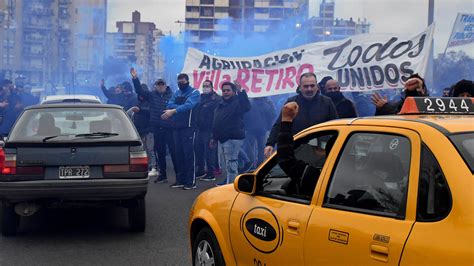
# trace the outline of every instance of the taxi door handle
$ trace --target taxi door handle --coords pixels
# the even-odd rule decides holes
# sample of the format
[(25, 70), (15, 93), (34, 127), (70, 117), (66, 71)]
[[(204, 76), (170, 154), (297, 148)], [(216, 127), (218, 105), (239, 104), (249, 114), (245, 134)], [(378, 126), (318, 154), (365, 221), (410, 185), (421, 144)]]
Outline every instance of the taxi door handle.
[(370, 246), (371, 252), (370, 254), (371, 258), (375, 259), (375, 260), (384, 262), (388, 262), (388, 260), (389, 248), (385, 246), (375, 244), (371, 244)]
[(300, 225), (301, 225), (299, 221), (295, 220), (289, 220), (287, 224), (288, 228), (287, 231), (288, 233), (297, 234), (295, 235), (299, 234)]

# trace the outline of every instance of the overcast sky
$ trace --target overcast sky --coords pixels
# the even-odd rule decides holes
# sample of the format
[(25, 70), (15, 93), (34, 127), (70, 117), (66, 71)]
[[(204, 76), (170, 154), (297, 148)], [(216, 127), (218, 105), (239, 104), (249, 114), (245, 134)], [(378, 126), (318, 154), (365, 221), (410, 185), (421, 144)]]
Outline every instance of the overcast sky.
[[(415, 34), (420, 32), (427, 26), (428, 14), (428, 0), (336, 0), (335, 15), (338, 18), (342, 18), (346, 19), (353, 17), (354, 20), (366, 18), (371, 24), (370, 32), (375, 33), (402, 33), (406, 32)], [(136, 10), (142, 13), (142, 21), (153, 22), (161, 29), (168, 34), (171, 31), (173, 35), (179, 33), (180, 29), (180, 24), (174, 22), (178, 20), (184, 21), (185, 13), (185, 0), (108, 0), (108, 32), (116, 32), (115, 22), (122, 20), (130, 21), (132, 12)], [(435, 37), (435, 54), (443, 52), (451, 31), (453, 23), (458, 12), (467, 13), (474, 13), (474, 0), (435, 0), (435, 20), (436, 24)], [(310, 15), (318, 16), (320, 0), (310, 0)], [(465, 49), (474, 49), (472, 45), (465, 47)], [(469, 50), (468, 53), (473, 55), (473, 51)], [(184, 24), (182, 28), (184, 31)]]

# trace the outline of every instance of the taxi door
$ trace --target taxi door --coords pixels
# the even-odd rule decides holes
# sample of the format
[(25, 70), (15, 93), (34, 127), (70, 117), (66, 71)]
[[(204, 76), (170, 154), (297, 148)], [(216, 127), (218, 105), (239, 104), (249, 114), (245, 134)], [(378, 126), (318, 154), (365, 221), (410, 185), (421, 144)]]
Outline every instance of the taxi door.
[(341, 142), (332, 149), (338, 151), (337, 156), (332, 156), (328, 162), (332, 167), (326, 171), (322, 185), (322, 189), (309, 221), (304, 245), (305, 265), (398, 265), (402, 251), (415, 220), (416, 212), (416, 196), (417, 192), (421, 142), (419, 136), (414, 131), (395, 128), (352, 126), (342, 146)]
[(290, 202), (290, 201), (262, 196), (257, 196), (247, 195), (240, 193), (237, 198), (232, 209), (230, 220), (230, 236), (233, 250), (237, 265), (256, 265), (260, 266), (271, 265), (299, 265), (303, 264), (303, 246), (304, 236), (308, 220), (312, 211), (312, 206), (304, 203)]
[(240, 193), (237, 197), (232, 208), (230, 219), (230, 238), (237, 265), (304, 265), (304, 258), (303, 247), (308, 221), (314, 209), (314, 203), (321, 185), (319, 172), (327, 171), (327, 159), (326, 144), (332, 141), (337, 141), (338, 135), (336, 128), (327, 127), (317, 132), (308, 133), (296, 140), (294, 152), (295, 159), (313, 167), (309, 172), (304, 171), (303, 175), (315, 186), (304, 192), (292, 191), (290, 183), (291, 179), (280, 167), (275, 156), (258, 170), (256, 194), (252, 195)]

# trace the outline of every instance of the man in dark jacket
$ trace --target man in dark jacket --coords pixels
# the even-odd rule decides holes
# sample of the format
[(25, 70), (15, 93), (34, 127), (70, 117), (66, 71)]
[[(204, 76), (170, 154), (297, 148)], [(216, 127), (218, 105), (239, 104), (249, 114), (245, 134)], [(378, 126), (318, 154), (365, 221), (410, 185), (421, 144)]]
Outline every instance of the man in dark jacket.
[[(318, 88), (316, 75), (313, 73), (306, 73), (301, 75), (300, 80), (300, 89), (298, 95), (289, 98), (286, 102), (296, 102), (299, 106), (300, 110), (294, 120), (292, 126), (292, 133), (295, 134), (304, 129), (314, 125), (338, 118), (337, 111), (332, 100), (328, 97), (321, 95)], [(273, 127), (267, 140), (265, 151), (265, 156), (268, 157), (273, 153), (273, 148), (277, 141), (277, 136), (280, 129), (281, 113)]]
[(353, 102), (345, 97), (340, 90), (340, 87), (338, 81), (331, 79), (326, 82), (325, 87), (325, 96), (329, 96), (335, 105), (339, 118), (354, 118), (358, 116), (356, 108)]
[[(150, 123), (150, 106), (149, 102), (142, 96), (138, 95), (137, 100), (134, 106), (130, 108), (127, 112), (131, 117), (134, 124), (139, 134), (146, 149), (149, 160), (149, 176), (157, 176), (158, 174), (156, 170), (156, 163), (153, 134), (153, 129)], [(145, 91), (149, 91), (146, 84), (141, 84), (142, 89)]]
[(125, 82), (118, 85), (113, 90), (108, 90), (105, 86), (105, 81), (102, 79), (100, 84), (102, 91), (107, 98), (108, 98), (107, 103), (110, 104), (115, 104), (121, 106), (126, 110), (130, 109), (133, 105), (136, 100), (136, 99), (135, 95), (129, 90), (133, 90), (130, 83), (129, 82)]
[(197, 133), (195, 145), (196, 163), (196, 178), (205, 181), (212, 181), (216, 179), (214, 175), (218, 164), (217, 149), (209, 146), (212, 134), (212, 124), (214, 116), (214, 112), (217, 107), (220, 100), (220, 97), (214, 90), (212, 81), (208, 80), (203, 82), (202, 91), (199, 104), (196, 110), (197, 122)]
[(376, 111), (375, 115), (386, 115), (397, 114), (401, 109), (406, 98), (407, 97), (417, 97), (428, 96), (428, 91), (425, 82), (423, 78), (417, 74), (412, 74), (408, 79), (405, 84), (404, 88), (404, 92), (405, 96), (398, 100), (388, 101), (387, 96), (381, 97), (377, 92), (373, 94), (371, 99), (373, 104), (376, 106)]
[(226, 179), (217, 185), (229, 184), (233, 182), (238, 173), (238, 154), (245, 137), (245, 130), (243, 118), (244, 114), (250, 110), (250, 103), (246, 91), (242, 89), (240, 85), (229, 82), (225, 82), (221, 84), (222, 98), (218, 106), (215, 111), (213, 123), (213, 128), (211, 146), (215, 146), (217, 141), (218, 143), (223, 155), (226, 167)]
[[(280, 130), (278, 134), (278, 163), (282, 170), (290, 177), (291, 181), (285, 188), (288, 193), (302, 195), (308, 198), (312, 196), (324, 163), (331, 149), (335, 142), (337, 135), (329, 135), (323, 150), (322, 147), (322, 143), (318, 143), (326, 136), (310, 139), (307, 144), (312, 147), (315, 156), (307, 156), (312, 158), (306, 158), (303, 160), (296, 158), (294, 151), (294, 145), (292, 129), (294, 120), (298, 113), (299, 105), (294, 102), (289, 102), (283, 106), (281, 114), (280, 126)], [(311, 161), (314, 163), (307, 163)], [(315, 159), (317, 163), (314, 162)]]
[(177, 168), (175, 164), (176, 182), (170, 187), (175, 188), (182, 188), (186, 190), (196, 189), (194, 144), (195, 139), (196, 119), (195, 110), (200, 100), (200, 92), (189, 85), (189, 76), (186, 74), (179, 74), (177, 79), (179, 89), (169, 101), (167, 108), (161, 116), (161, 118), (166, 120), (171, 118), (174, 122), (174, 133), (177, 162)]
[(158, 177), (153, 181), (156, 183), (168, 183), (166, 165), (166, 148), (168, 148), (175, 170), (177, 165), (175, 153), (175, 144), (173, 134), (173, 121), (162, 119), (161, 116), (166, 108), (173, 94), (171, 90), (162, 79), (158, 79), (155, 83), (154, 87), (154, 91), (149, 91), (143, 90), (137, 75), (136, 70), (132, 68), (131, 71), (132, 79), (136, 93), (140, 96), (147, 100), (150, 106), (150, 124), (152, 128), (154, 137), (154, 145), (157, 157), (159, 173)]

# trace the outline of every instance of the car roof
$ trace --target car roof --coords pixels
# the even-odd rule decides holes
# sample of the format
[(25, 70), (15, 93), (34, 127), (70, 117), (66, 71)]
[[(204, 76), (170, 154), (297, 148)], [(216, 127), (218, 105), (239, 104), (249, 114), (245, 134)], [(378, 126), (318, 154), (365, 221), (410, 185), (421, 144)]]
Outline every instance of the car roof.
[(29, 106), (25, 108), (25, 110), (36, 109), (44, 109), (63, 108), (104, 108), (115, 109), (119, 109), (123, 110), (123, 107), (118, 105), (97, 103), (59, 103), (57, 104), (49, 104), (41, 105), (43, 104)]
[(94, 95), (89, 95), (76, 94), (72, 95), (49, 95), (44, 98), (41, 102), (41, 104), (53, 104), (66, 102), (87, 103), (102, 103), (102, 102), (99, 97), (98, 97)]

